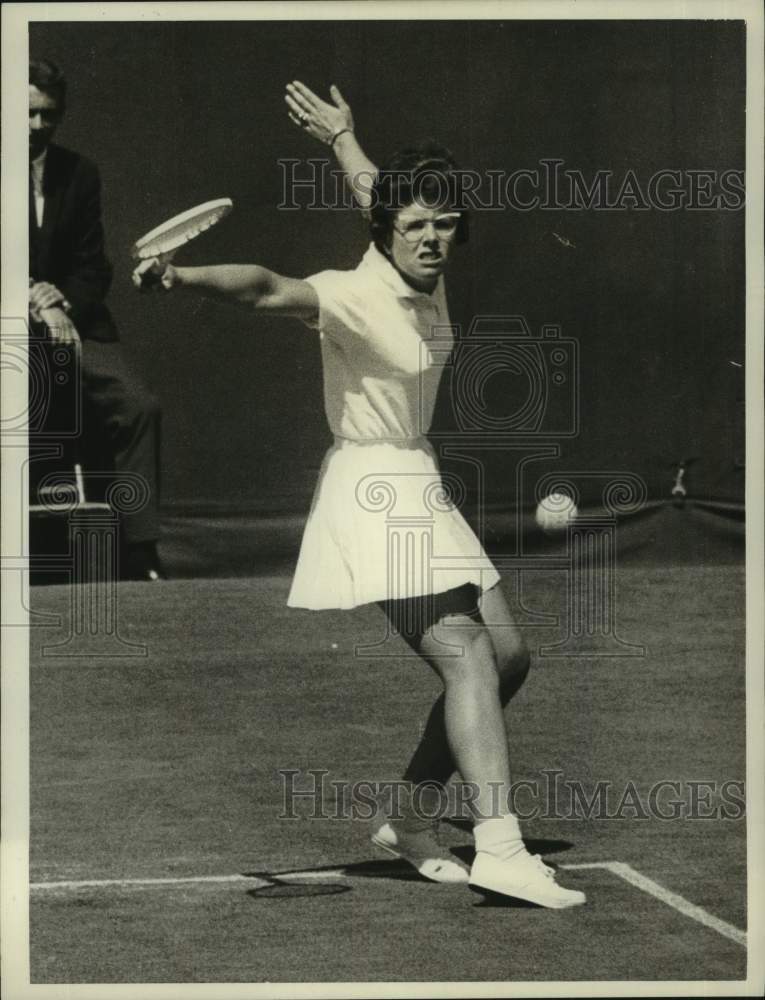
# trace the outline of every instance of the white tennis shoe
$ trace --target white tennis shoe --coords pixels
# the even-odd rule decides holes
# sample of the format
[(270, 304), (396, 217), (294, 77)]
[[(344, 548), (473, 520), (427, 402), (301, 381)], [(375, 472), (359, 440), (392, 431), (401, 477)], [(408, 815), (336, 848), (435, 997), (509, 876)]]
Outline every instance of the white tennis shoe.
[(420, 829), (407, 829), (404, 821), (393, 823), (389, 821), (382, 824), (371, 837), (372, 843), (395, 857), (403, 859), (412, 864), (421, 875), (432, 881), (440, 883), (468, 883), (469, 873), (467, 869), (457, 862), (445, 856), (448, 852), (439, 843), (431, 826)]
[(469, 881), (472, 888), (487, 890), (549, 908), (561, 909), (584, 904), (587, 898), (583, 892), (567, 889), (557, 884), (554, 870), (545, 864), (538, 855), (531, 855), (524, 849), (507, 861), (482, 851), (477, 852), (470, 874)]

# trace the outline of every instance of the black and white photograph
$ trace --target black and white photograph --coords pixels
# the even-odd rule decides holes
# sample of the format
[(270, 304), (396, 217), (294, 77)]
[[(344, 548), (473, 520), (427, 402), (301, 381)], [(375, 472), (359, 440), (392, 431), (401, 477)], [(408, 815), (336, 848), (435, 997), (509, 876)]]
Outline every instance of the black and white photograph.
[(2, 995), (21, 998), (668, 996), (763, 995), (763, 958), (763, 9), (756, 2), (408, 2), (5, 4), (3, 8), (2, 297)]

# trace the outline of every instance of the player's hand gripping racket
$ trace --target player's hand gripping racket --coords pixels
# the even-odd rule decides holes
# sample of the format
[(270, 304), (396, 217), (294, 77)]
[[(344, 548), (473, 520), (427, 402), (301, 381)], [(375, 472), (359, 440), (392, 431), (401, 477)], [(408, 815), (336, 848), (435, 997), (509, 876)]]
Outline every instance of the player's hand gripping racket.
[(133, 280), (137, 287), (143, 288), (162, 283), (162, 279), (165, 269), (179, 248), (216, 224), (231, 211), (233, 204), (230, 198), (221, 198), (201, 204), (175, 216), (153, 229), (137, 240), (132, 249), (132, 256), (140, 261), (133, 273)]

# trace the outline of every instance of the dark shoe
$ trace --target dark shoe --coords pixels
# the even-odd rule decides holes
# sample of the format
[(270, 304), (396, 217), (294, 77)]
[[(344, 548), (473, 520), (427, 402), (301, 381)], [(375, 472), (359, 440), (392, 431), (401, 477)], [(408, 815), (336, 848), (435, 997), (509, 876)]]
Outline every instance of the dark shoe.
[(168, 579), (160, 559), (154, 542), (148, 542), (129, 545), (126, 549), (123, 559), (123, 571), (120, 576), (124, 580), (155, 582)]

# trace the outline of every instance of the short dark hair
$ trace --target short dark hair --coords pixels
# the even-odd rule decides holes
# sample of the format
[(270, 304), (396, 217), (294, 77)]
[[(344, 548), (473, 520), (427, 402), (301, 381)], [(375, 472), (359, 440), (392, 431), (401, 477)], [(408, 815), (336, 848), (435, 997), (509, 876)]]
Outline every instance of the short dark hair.
[(468, 213), (462, 195), (463, 177), (450, 151), (429, 139), (417, 146), (407, 147), (396, 152), (379, 171), (372, 186), (372, 203), (370, 211), (370, 232), (375, 245), (382, 251), (391, 233), (397, 212), (418, 200), (437, 206), (444, 206), (461, 213), (455, 237), (456, 242), (463, 243), (468, 240)]
[(29, 83), (56, 101), (58, 113), (63, 113), (66, 101), (67, 82), (62, 72), (53, 62), (46, 60), (29, 59)]

